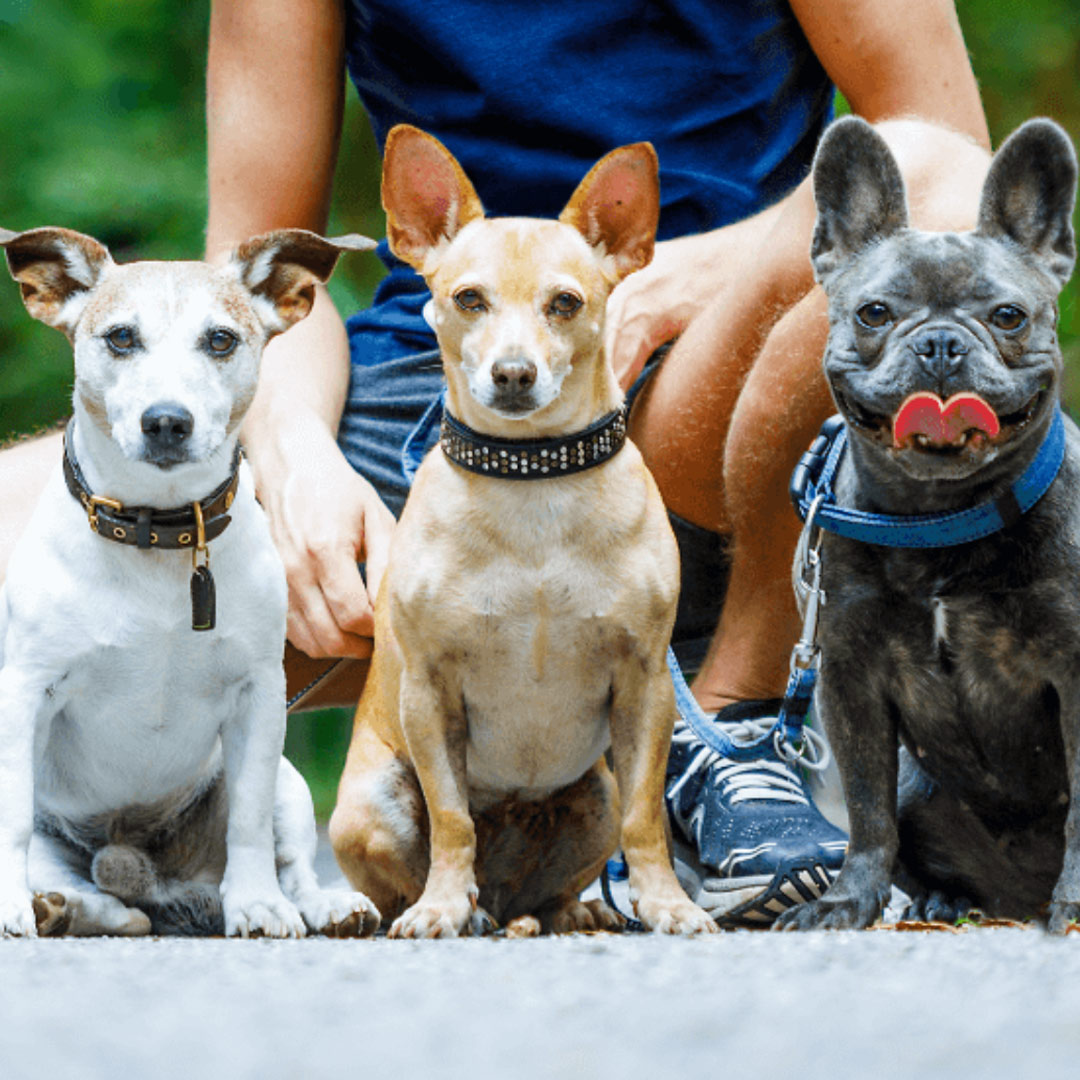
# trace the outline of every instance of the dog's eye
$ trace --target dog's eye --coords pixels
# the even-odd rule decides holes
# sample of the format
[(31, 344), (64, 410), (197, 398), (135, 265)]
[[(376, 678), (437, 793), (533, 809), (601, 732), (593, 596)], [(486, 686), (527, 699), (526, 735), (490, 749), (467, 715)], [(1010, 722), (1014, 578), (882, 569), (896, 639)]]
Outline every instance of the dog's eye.
[(218, 328), (209, 332), (206, 338), (206, 346), (214, 357), (221, 358), (227, 356), (235, 350), (238, 344), (238, 338), (234, 333), (226, 329)]
[(1008, 304), (997, 307), (991, 315), (991, 321), (995, 327), (1005, 331), (1013, 331), (1022, 327), (1027, 321), (1027, 314), (1015, 305)]
[(116, 355), (123, 355), (131, 352), (136, 348), (138, 341), (134, 328), (122, 325), (111, 329), (104, 335), (104, 339), (112, 352)]
[(548, 314), (565, 317), (569, 317), (576, 313), (582, 305), (582, 300), (571, 292), (560, 292), (551, 301), (548, 308)]
[(453, 298), (455, 303), (461, 310), (472, 313), (478, 313), (486, 310), (486, 305), (480, 292), (473, 288), (465, 288), (454, 294)]
[(891, 314), (887, 306), (883, 302), (868, 302), (857, 310), (856, 317), (859, 322), (866, 327), (874, 329), (881, 328), (891, 321)]

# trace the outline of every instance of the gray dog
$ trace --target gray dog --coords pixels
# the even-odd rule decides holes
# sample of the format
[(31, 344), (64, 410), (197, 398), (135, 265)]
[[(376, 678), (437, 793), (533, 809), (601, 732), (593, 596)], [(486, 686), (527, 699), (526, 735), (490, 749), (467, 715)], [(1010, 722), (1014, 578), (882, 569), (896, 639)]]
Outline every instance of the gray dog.
[(1030, 917), (1049, 903), (1049, 929), (1062, 934), (1080, 915), (1080, 433), (1059, 411), (1061, 357), (1056, 337), (1056, 300), (1075, 263), (1071, 218), (1077, 178), (1076, 156), (1063, 130), (1045, 119), (1028, 122), (1007, 140), (993, 161), (982, 192), (977, 229), (967, 234), (933, 234), (910, 229), (901, 175), (885, 143), (863, 122), (851, 117), (829, 128), (813, 166), (818, 219), (811, 253), (816, 275), (829, 294), (831, 331), (823, 367), (847, 429), (835, 428), (841, 456), (833, 453), (835, 509), (868, 528), (857, 538), (830, 523), (822, 536), (819, 706), (841, 770), (850, 817), (850, 848), (842, 872), (824, 896), (781, 915), (782, 929), (866, 927), (879, 917), (894, 880), (913, 896), (909, 917), (952, 919), (974, 904), (990, 914)]

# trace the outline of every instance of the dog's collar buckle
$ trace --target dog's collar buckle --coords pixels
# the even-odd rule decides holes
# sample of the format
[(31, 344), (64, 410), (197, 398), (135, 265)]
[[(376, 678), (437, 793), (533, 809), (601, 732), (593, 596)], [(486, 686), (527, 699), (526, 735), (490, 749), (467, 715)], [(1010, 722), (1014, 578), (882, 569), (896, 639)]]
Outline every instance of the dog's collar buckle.
[(120, 501), (109, 497), (94, 495), (87, 492), (82, 495), (81, 500), (87, 512), (89, 525), (92, 531), (99, 532), (99, 518), (97, 512), (98, 506), (103, 506), (114, 511), (122, 511), (124, 507)]

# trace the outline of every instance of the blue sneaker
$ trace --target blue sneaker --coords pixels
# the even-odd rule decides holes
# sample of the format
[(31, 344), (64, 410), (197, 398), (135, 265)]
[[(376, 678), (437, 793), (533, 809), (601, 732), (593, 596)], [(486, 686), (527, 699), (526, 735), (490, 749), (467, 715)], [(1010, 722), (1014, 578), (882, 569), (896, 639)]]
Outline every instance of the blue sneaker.
[[(671, 745), (666, 784), (666, 802), (672, 824), (676, 872), (687, 893), (723, 926), (766, 927), (788, 908), (822, 895), (841, 868), (847, 848), (847, 835), (828, 821), (816, 807), (798, 766), (779, 754), (773, 736), (780, 700), (735, 703), (711, 718), (697, 708), (693, 722), (687, 722), (685, 702), (679, 694), (682, 718), (677, 722)], [(803, 731), (814, 752), (823, 749), (822, 737), (808, 728)]]

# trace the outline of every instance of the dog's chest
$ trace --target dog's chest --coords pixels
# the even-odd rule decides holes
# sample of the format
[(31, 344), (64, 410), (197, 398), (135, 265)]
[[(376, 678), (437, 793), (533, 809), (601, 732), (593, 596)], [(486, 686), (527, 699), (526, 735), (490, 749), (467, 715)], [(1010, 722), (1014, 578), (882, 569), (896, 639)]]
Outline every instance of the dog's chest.
[(417, 548), (409, 574), (396, 575), (395, 634), (414, 634), (448, 683), (460, 687), (468, 728), (467, 762), (470, 784), (494, 792), (548, 792), (576, 780), (597, 760), (609, 744), (609, 710), (615, 670), (630, 657), (648, 658), (673, 609), (677, 588), (674, 555), (663, 543), (645, 543), (640, 528), (619, 530), (580, 514), (566, 516), (555, 528), (542, 510), (500, 521), (497, 537), (479, 528), (463, 541)]
[[(861, 632), (864, 676), (879, 687), (895, 711), (900, 735), (927, 772), (955, 794), (986, 813), (1037, 813), (1056, 800), (1066, 784), (1057, 692), (1053, 686), (1062, 614), (1036, 590), (949, 593), (929, 590), (923, 595), (890, 594), (889, 602), (873, 604), (853, 619), (852, 629), (871, 617), (878, 622), (874, 632), (865, 624)], [(834, 647), (850, 650), (852, 637)], [(867, 643), (877, 639), (881, 648), (867, 649)]]
[(178, 553), (165, 553), (152, 565), (137, 551), (112, 546), (97, 550), (102, 559), (82, 587), (84, 592), (63, 630), (72, 645), (46, 695), (51, 718), (37, 758), (36, 796), (42, 808), (73, 818), (136, 803), (150, 803), (199, 779), (219, 758), (219, 735), (226, 722), (244, 708), (248, 690), (273, 655), (279, 658), (284, 623), (279, 568), (269, 548), (246, 543), (244, 524), (238, 521), (235, 535), (224, 536), (212, 556), (218, 599), (217, 627), (209, 632), (192, 630), (189, 582), (191, 564)]

